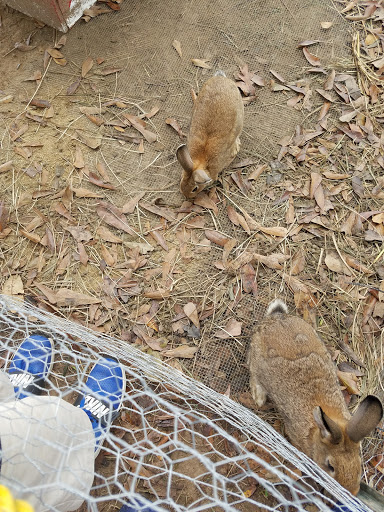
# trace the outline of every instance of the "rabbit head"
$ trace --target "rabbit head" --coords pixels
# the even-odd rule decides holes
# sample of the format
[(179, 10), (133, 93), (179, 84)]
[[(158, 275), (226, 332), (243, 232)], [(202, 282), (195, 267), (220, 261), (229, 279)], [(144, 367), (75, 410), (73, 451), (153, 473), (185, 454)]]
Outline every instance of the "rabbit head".
[(313, 409), (313, 416), (316, 426), (314, 430), (312, 442), (313, 452), (310, 457), (323, 469), (354, 495), (358, 493), (360, 486), (361, 472), (360, 441), (374, 429), (381, 420), (383, 413), (382, 405), (379, 399), (374, 396), (369, 395), (362, 401), (354, 415), (347, 421), (339, 416), (336, 411), (330, 411), (328, 416), (319, 405)]
[(208, 172), (203, 168), (198, 168), (194, 169), (194, 164), (188, 150), (187, 145), (181, 145), (177, 150), (176, 154), (179, 162), (183, 169), (183, 174), (180, 186), (182, 193), (188, 198), (194, 198), (206, 187), (212, 183), (213, 181)]

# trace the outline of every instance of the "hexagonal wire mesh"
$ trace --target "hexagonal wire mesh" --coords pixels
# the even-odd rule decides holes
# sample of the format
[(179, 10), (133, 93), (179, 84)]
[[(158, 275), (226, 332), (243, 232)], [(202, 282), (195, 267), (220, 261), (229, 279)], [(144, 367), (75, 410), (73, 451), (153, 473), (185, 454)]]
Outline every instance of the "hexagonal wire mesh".
[[(12, 466), (18, 462), (17, 457), (4, 460), (7, 450), (3, 451), (3, 466), (2, 477), (16, 493), (44, 509), (63, 510), (57, 503), (57, 492), (52, 497), (52, 490), (57, 489), (57, 475), (65, 470), (64, 485), (66, 492), (72, 493), (72, 500), (85, 500), (91, 510), (115, 510), (125, 503), (137, 500), (152, 502), (155, 510), (252, 510), (301, 511), (329, 510), (338, 501), (347, 505), (351, 511), (370, 510), (360, 504), (309, 459), (294, 448), (270, 426), (243, 406), (201, 384), (129, 345), (106, 336), (97, 336), (84, 328), (8, 298), (0, 296), (1, 355), (3, 363), (12, 358), (20, 343), (28, 336), (38, 332), (53, 340), (55, 360), (46, 390), (49, 397), (58, 396), (67, 403), (73, 404), (83, 382), (100, 353), (113, 354), (122, 364), (127, 378), (121, 413), (106, 437), (101, 454), (96, 460), (94, 485), (89, 497), (86, 491), (85, 477), (77, 468), (76, 479), (71, 473), (72, 463), (67, 453), (64, 464), (59, 457), (44, 465), (39, 460), (39, 452), (30, 461), (40, 477), (34, 479), (26, 490), (21, 481), (14, 478), (17, 473)], [(59, 453), (66, 444), (50, 424), (49, 440), (36, 436), (30, 442), (42, 453), (57, 442)], [(25, 432), (18, 433), (16, 422), (11, 435), (19, 435), (19, 449), (29, 453)], [(41, 418), (48, 422), (49, 415), (44, 412), (44, 396), (37, 398)], [(13, 398), (5, 404), (3, 396), (2, 411), (19, 407)], [(3, 449), (8, 447), (7, 434), (1, 436)], [(7, 373), (9, 363), (5, 363), (2, 372)], [(323, 487), (327, 492), (327, 497), (319, 491)], [(93, 459), (86, 474), (92, 471)]]

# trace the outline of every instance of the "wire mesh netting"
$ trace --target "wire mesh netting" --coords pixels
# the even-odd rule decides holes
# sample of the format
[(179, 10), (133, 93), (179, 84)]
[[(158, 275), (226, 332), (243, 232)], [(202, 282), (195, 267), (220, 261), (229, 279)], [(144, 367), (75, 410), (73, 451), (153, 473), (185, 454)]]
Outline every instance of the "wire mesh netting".
[[(191, 379), (165, 364), (120, 341), (104, 336), (98, 336), (79, 326), (2, 296), (0, 300), (1, 351), (3, 366), (2, 371), (6, 373), (11, 359), (21, 342), (30, 335), (40, 333), (54, 341), (55, 359), (46, 392), (73, 404), (86, 376), (101, 353), (118, 356), (126, 374), (126, 385), (121, 413), (109, 433), (95, 464), (95, 477), (90, 497), (81, 492), (82, 475), (77, 473), (77, 483), (67, 484), (67, 490), (77, 494), (80, 501), (84, 499), (91, 510), (113, 510), (130, 501), (151, 502), (156, 510), (224, 510), (327, 511), (338, 502), (345, 503), (350, 511), (369, 510), (350, 495), (310, 460), (294, 448), (270, 426), (243, 406)], [(46, 491), (44, 473), (48, 479), (50, 467), (37, 464), (42, 475), (41, 483), (35, 482), (28, 490), (21, 488), (20, 482), (9, 480), (12, 489), (37, 504)], [(44, 451), (44, 444), (55, 443), (51, 440), (34, 439)], [(6, 443), (6, 436), (2, 436), (2, 443)]]

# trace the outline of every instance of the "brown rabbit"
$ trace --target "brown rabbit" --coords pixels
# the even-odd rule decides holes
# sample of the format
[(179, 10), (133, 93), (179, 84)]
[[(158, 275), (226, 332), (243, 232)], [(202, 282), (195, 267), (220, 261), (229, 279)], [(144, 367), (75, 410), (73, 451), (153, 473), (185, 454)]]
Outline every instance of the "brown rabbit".
[(209, 79), (203, 86), (195, 102), (187, 144), (179, 147), (177, 151), (177, 158), (184, 170), (181, 182), (181, 192), (188, 198), (193, 198), (208, 185), (217, 179), (220, 172), (229, 165), (239, 151), (240, 145), (240, 135), (243, 126), (244, 108), (240, 93), (235, 83), (221, 74), (217, 74)]
[(348, 411), (338, 381), (334, 364), (325, 346), (313, 328), (302, 319), (296, 316), (289, 316), (286, 304), (277, 299), (269, 305), (265, 318), (257, 329), (252, 340), (249, 355), (250, 377), (250, 387), (255, 402), (261, 407), (269, 396), (283, 417), (286, 432), (292, 444), (301, 450), (354, 495), (359, 491), (361, 475), (360, 441), (372, 431), (382, 418), (383, 410), (380, 400), (371, 394), (363, 400), (352, 418)]

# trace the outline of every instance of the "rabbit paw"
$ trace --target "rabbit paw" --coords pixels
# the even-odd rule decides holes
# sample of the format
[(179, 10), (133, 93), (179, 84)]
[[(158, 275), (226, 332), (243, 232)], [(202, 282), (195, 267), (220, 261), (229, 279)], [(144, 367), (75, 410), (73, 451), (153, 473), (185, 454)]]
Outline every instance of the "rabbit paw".
[(231, 155), (233, 157), (235, 157), (239, 151), (240, 149), (241, 142), (239, 137), (237, 137), (232, 150)]
[(254, 400), (259, 407), (263, 406), (265, 403), (267, 398), (267, 394), (264, 388), (259, 384), (254, 383), (251, 387), (251, 393)]

